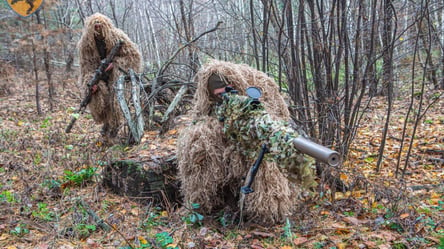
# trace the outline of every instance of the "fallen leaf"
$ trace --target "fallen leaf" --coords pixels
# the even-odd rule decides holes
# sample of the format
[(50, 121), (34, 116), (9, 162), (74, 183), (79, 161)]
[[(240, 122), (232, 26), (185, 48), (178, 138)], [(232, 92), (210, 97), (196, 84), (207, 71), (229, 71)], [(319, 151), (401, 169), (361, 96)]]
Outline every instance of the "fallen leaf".
[(348, 227), (344, 227), (346, 226), (336, 223), (332, 223), (330, 226), (333, 228), (335, 228), (335, 233), (338, 234), (346, 234), (350, 233), (350, 228)]
[(345, 249), (347, 247), (347, 243), (341, 242), (342, 243), (338, 243), (337, 246), (338, 249)]
[(379, 245), (378, 248), (379, 249), (391, 249), (392, 248), (390, 244), (381, 244), (383, 245)]
[(254, 244), (250, 246), (252, 247), (250, 248), (255, 249), (265, 249), (263, 247), (259, 245)]
[(292, 249), (292, 247), (290, 246), (284, 246), (280, 247), (280, 249)]
[(7, 233), (3, 233), (2, 235), (1, 233), (0, 240), (0, 241), (5, 240), (9, 238), (9, 235)]
[(158, 133), (158, 131), (150, 131), (145, 133), (149, 134), (147, 135), (157, 135)]
[(431, 205), (438, 205), (438, 204), (441, 199), (439, 198), (433, 198), (429, 199), (428, 203)]
[(138, 216), (139, 214), (139, 209), (137, 208), (132, 208), (131, 210), (131, 214), (135, 216)]
[(406, 219), (405, 218), (409, 217), (409, 213), (404, 213), (400, 215), (401, 220), (402, 219)]
[(440, 244), (440, 239), (439, 238), (435, 238), (435, 237), (428, 236), (427, 239), (432, 241), (438, 244), (439, 242)]
[(305, 237), (298, 237), (300, 238), (295, 238), (293, 241), (294, 245), (301, 245), (307, 242), (309, 240)]
[(396, 240), (398, 236), (388, 231), (383, 231), (383, 230), (376, 233), (371, 234), (370, 237), (381, 239), (389, 242), (392, 241)]
[(323, 210), (319, 213), (322, 215), (328, 215), (331, 213), (327, 210)]
[(41, 249), (48, 249), (49, 247), (49, 245), (45, 243), (38, 245), (38, 247), (36, 248)]
[(175, 135), (177, 132), (177, 130), (175, 129), (171, 130), (169, 130), (168, 133), (170, 135)]
[(364, 223), (368, 222), (368, 220), (360, 220), (354, 217), (349, 217), (347, 216), (342, 218), (343, 221), (349, 224), (356, 225), (354, 226), (360, 225)]
[(364, 244), (369, 248), (375, 248), (377, 246), (376, 242), (372, 241), (364, 241)]
[(335, 199), (338, 200), (343, 199), (345, 197), (344, 193), (340, 192), (336, 192), (335, 195)]

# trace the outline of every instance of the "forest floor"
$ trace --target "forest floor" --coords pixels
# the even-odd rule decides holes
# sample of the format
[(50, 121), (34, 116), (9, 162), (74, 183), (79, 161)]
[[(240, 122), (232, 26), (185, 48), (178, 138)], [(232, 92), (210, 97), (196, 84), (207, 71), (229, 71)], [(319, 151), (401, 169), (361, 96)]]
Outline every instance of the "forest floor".
[[(407, 119), (407, 133), (397, 175), (397, 160), (409, 98), (399, 98), (395, 101), (382, 164), (379, 172), (375, 171), (386, 113), (386, 99), (374, 98), (363, 118), (361, 126), (351, 147), (349, 156), (341, 168), (334, 171), (343, 181), (352, 187), (348, 192), (333, 192), (325, 186), (319, 190), (319, 196), (307, 202), (299, 215), (288, 218), (284, 224), (268, 227), (251, 224), (228, 224), (221, 216), (212, 217), (202, 216), (196, 211), (172, 206), (167, 209), (142, 204), (130, 198), (114, 194), (101, 184), (101, 171), (106, 163), (124, 158), (139, 160), (174, 155), (177, 136), (182, 126), (177, 125), (160, 137), (157, 130), (146, 131), (141, 144), (136, 146), (115, 145), (107, 146), (102, 143), (100, 135), (100, 126), (95, 124), (89, 114), (82, 115), (68, 135), (64, 131), (70, 119), (70, 114), (80, 103), (80, 92), (73, 79), (58, 81), (53, 111), (49, 111), (46, 83), (42, 80), (40, 92), (43, 115), (38, 115), (36, 109), (35, 87), (31, 75), (15, 75), (7, 81), (3, 80), (0, 85), (9, 89), (0, 93), (0, 248), (34, 248), (38, 249), (55, 248), (274, 248), (282, 249), (295, 248), (444, 248), (444, 104), (442, 99), (432, 105), (418, 124), (412, 145), (409, 161), (402, 179), (401, 175), (413, 130), (414, 116)], [(112, 229), (107, 232), (94, 216), (110, 225)], [(430, 101), (433, 93), (429, 93), (425, 101)]]

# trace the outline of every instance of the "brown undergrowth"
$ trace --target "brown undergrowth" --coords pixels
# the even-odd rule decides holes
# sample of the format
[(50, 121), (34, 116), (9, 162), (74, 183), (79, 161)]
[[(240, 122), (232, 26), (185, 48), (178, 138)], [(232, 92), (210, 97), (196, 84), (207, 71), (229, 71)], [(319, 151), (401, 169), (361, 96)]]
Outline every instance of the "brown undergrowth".
[(444, 144), (444, 119), (442, 100), (432, 107), (421, 123), (414, 141), (412, 156), (403, 179), (395, 177), (396, 161), (405, 108), (405, 100), (397, 99), (383, 164), (380, 173), (375, 172), (375, 158), (380, 141), (385, 109), (384, 98), (372, 100), (372, 109), (366, 113), (347, 160), (342, 168), (333, 172), (351, 187), (346, 193), (333, 193), (327, 185), (320, 184), (319, 195), (301, 204), (300, 213), (287, 219), (284, 224), (268, 227), (251, 224), (239, 224), (231, 219), (229, 213), (218, 213), (211, 216), (203, 216), (192, 207), (186, 209), (174, 203), (167, 209), (160, 209), (150, 205), (143, 205), (128, 197), (115, 195), (101, 185), (101, 169), (110, 161), (129, 158), (142, 161), (175, 154), (177, 133), (189, 121), (181, 117), (176, 118), (174, 128), (160, 137), (157, 131), (146, 131), (141, 144), (133, 147), (122, 145), (106, 146), (101, 143), (100, 128), (87, 113), (81, 116), (70, 134), (64, 133), (72, 108), (76, 108), (80, 102), (80, 91), (73, 80), (66, 80), (65, 89), (61, 85), (56, 88), (56, 110), (48, 111), (47, 106), (45, 83), (41, 82), (42, 107), (44, 114), (40, 116), (36, 115), (34, 87), (30, 74), (15, 74), (15, 81), (8, 83), (8, 92), (0, 96), (0, 248), (282, 248), (442, 248), (444, 244), (444, 215), (443, 176), (442, 152)]

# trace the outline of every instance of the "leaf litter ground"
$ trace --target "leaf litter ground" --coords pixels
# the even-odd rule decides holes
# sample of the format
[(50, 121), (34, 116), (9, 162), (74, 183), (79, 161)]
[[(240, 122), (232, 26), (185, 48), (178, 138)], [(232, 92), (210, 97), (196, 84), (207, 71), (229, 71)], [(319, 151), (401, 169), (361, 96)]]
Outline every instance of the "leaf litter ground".
[[(336, 192), (326, 184), (320, 184), (318, 195), (302, 204), (300, 213), (288, 218), (284, 224), (271, 227), (249, 224), (233, 224), (222, 214), (211, 216), (200, 215), (196, 210), (177, 207), (173, 204), (167, 209), (141, 204), (135, 200), (113, 194), (101, 184), (100, 170), (108, 163), (122, 159), (145, 161), (167, 156), (174, 156), (178, 132), (189, 120), (179, 116), (174, 127), (160, 137), (157, 130), (146, 131), (140, 145), (131, 147), (122, 145), (105, 146), (100, 137), (100, 126), (96, 125), (88, 113), (81, 116), (70, 134), (64, 132), (73, 109), (77, 108), (80, 101), (80, 90), (72, 80), (65, 81), (64, 86), (58, 86), (54, 104), (55, 111), (49, 111), (44, 81), (41, 88), (43, 114), (39, 116), (36, 111), (34, 87), (23, 78), (18, 78), (10, 88), (12, 93), (0, 97), (0, 248), (238, 248), (444, 248), (444, 189), (443, 184), (444, 116), (442, 99), (432, 106), (419, 125), (403, 180), (396, 176), (396, 168), (407, 103), (402, 98), (396, 101), (384, 152), (384, 159), (379, 174), (375, 170), (383, 126), (386, 106), (384, 97), (372, 99), (371, 109), (367, 111), (344, 166), (333, 172), (351, 188), (346, 192)], [(92, 177), (78, 174), (95, 169)], [(408, 120), (408, 135), (412, 132), (412, 121)], [(405, 158), (407, 149), (405, 145), (401, 158)], [(404, 161), (400, 160), (400, 171), (404, 166)], [(74, 176), (81, 178), (79, 182), (74, 181)]]

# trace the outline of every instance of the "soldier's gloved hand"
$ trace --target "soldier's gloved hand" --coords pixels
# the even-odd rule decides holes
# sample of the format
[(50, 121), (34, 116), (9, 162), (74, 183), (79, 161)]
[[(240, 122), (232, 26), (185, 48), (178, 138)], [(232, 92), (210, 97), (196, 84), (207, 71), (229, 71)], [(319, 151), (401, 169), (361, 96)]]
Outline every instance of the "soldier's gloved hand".
[(114, 68), (112, 61), (105, 70), (105, 72), (107, 72), (112, 69), (113, 69), (113, 66)]
[(92, 93), (93, 94), (97, 92), (98, 88), (98, 86), (97, 85), (93, 85), (91, 89)]

